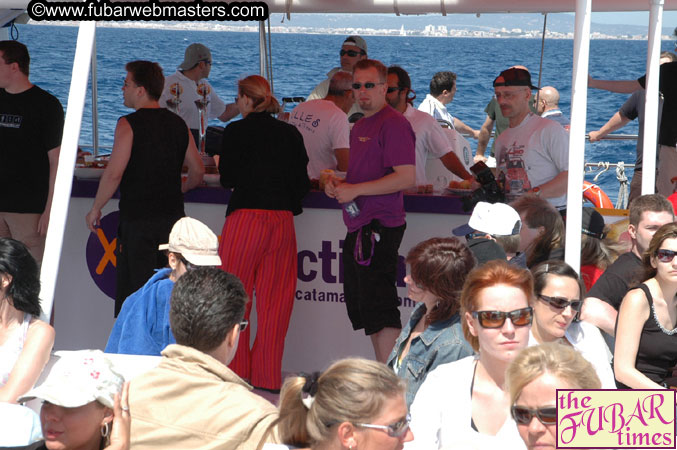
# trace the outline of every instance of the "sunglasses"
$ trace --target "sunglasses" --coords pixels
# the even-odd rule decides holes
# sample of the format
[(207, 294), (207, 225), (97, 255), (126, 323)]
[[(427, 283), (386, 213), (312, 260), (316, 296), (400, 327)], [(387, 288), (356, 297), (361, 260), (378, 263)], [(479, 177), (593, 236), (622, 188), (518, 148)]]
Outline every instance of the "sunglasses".
[(246, 330), (248, 326), (249, 322), (248, 320), (244, 319), (240, 322), (239, 323), (239, 331), (242, 332)]
[(513, 405), (511, 408), (511, 414), (516, 423), (527, 426), (535, 415), (541, 423), (545, 425), (552, 425), (557, 423), (557, 412), (556, 407), (547, 407), (536, 409), (531, 409), (521, 406)]
[(352, 85), (352, 89), (356, 90), (360, 90), (363, 85), (365, 87), (364, 88), (368, 90), (372, 89), (377, 85), (381, 85), (385, 83), (381, 82), (377, 83), (371, 82), (367, 82), (363, 84), (359, 83), (353, 83)]
[(401, 91), (405, 89), (406, 88), (400, 87), (388, 87), (387, 89), (387, 93), (389, 93), (389, 94), (397, 91)]
[(407, 414), (404, 418), (392, 424), (388, 425), (379, 425), (360, 423), (355, 423), (356, 426), (365, 428), (378, 429), (386, 432), (390, 437), (399, 438), (406, 434), (410, 424), (411, 419), (411, 415)]
[(212, 61), (210, 60), (202, 60), (199, 62), (203, 62), (207, 65), (212, 65)]
[(501, 328), (504, 324), (508, 316), (514, 326), (526, 326), (532, 324), (533, 313), (533, 309), (530, 307), (519, 309), (508, 312), (498, 311), (476, 311), (472, 312), (472, 316), (478, 319), (480, 325), (484, 328)]
[(661, 262), (666, 263), (672, 262), (677, 253), (676, 251), (674, 251), (666, 249), (661, 249), (657, 250), (656, 255), (657, 259)]
[(354, 57), (358, 56), (363, 55), (366, 53), (363, 51), (345, 50), (341, 49), (343, 50), (340, 50), (340, 56), (348, 55), (350, 57)]
[(538, 294), (538, 297), (550, 305), (556, 308), (560, 309), (564, 309), (570, 306), (575, 312), (580, 312), (582, 305), (583, 301), (579, 299), (571, 300), (561, 297), (552, 297), (546, 296), (542, 294)]

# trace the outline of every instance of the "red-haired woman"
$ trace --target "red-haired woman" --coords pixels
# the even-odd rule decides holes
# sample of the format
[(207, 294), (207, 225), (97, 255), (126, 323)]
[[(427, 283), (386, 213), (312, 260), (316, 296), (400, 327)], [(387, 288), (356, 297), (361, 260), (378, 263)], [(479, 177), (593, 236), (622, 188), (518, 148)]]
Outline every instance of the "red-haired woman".
[[(301, 201), (310, 188), (306, 167), (308, 162), (302, 136), (296, 128), (271, 116), (279, 110), (279, 104), (271, 92), (268, 82), (260, 76), (253, 75), (238, 81), (238, 95), (236, 102), (244, 119), (229, 124), (224, 131), (219, 169), (222, 187), (234, 189), (229, 201), (219, 249), (223, 269), (240, 277), (251, 300), (255, 291), (257, 318), (257, 336), (251, 351), (249, 345), (249, 328), (242, 333), (236, 355), (230, 367), (239, 375), (256, 387), (271, 390), (279, 390), (281, 383), (281, 364), (285, 338), (292, 310), (297, 274), (296, 255), (297, 251), (293, 216), (302, 213)], [(248, 302), (245, 318), (249, 318), (252, 302)]]
[(464, 335), (478, 354), (439, 367), (430, 373), (418, 392), (411, 408), (412, 420), (411, 427), (416, 439), (406, 447), (424, 449), (451, 448), (524, 448), (510, 413), (510, 397), (504, 386), (506, 369), (522, 348), (527, 347), (532, 319), (532, 308), (528, 305), (533, 296), (533, 279), (529, 272), (502, 261), (492, 261), (470, 272), (467, 278), (460, 299)]

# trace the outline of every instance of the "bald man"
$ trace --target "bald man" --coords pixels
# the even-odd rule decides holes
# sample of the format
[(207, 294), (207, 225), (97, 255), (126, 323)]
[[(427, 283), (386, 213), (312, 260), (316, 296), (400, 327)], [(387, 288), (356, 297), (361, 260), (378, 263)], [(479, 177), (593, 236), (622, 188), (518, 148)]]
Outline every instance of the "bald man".
[(568, 131), (570, 128), (570, 120), (563, 114), (558, 105), (560, 97), (558, 92), (553, 86), (547, 86), (542, 88), (541, 88), (537, 101), (537, 113), (544, 117), (559, 123)]

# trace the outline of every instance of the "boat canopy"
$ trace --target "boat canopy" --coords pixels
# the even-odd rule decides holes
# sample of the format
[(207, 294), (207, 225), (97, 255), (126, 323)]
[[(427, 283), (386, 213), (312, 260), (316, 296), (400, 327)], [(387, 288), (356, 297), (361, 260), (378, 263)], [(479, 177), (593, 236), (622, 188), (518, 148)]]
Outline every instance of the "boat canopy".
[[(351, 13), (420, 14), (493, 13), (545, 13), (576, 12), (576, 0), (517, 0), (509, 2), (504, 0), (347, 0), (262, 0), (269, 5), (269, 12), (278, 13)], [(630, 11), (649, 11), (650, 0), (593, 0), (591, 6), (591, 12)], [(3, 8), (26, 9), (30, 0), (3, 0)], [(664, 0), (663, 10), (677, 10), (677, 0)], [(218, 0), (203, 0), (207, 3)]]

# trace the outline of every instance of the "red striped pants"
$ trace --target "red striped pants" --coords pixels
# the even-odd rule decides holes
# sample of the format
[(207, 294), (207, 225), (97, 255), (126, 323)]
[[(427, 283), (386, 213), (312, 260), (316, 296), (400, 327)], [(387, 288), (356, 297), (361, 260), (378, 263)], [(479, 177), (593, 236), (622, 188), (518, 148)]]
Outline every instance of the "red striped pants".
[(222, 262), (222, 269), (240, 278), (250, 299), (246, 307), (245, 318), (249, 319), (255, 290), (256, 296), (257, 331), (255, 340), (250, 350), (250, 327), (241, 333), (237, 351), (229, 367), (241, 377), (250, 380), (252, 385), (269, 389), (279, 389), (281, 385), (281, 367), (285, 340), (293, 305), (297, 276), (297, 249), (293, 217), (291, 211), (257, 210), (239, 209), (228, 216), (223, 227), (219, 252)]

